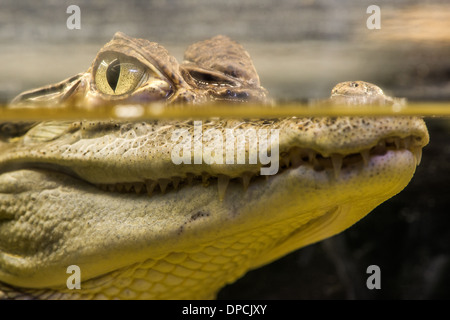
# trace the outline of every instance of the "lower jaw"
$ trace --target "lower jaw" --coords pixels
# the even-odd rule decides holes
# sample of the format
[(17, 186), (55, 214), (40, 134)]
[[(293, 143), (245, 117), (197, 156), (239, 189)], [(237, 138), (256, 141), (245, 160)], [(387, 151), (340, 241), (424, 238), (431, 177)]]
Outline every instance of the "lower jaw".
[[(404, 151), (389, 151), (383, 156), (372, 157), (367, 165), (357, 163), (342, 169), (340, 176), (336, 178), (331, 170), (315, 171), (303, 166), (286, 171), (262, 181), (255, 181), (244, 194), (241, 186), (233, 182), (223, 201), (218, 200), (217, 188), (198, 186), (149, 198), (133, 194), (114, 195), (109, 192), (103, 192), (84, 182), (61, 174), (54, 174), (58, 178), (47, 181), (34, 181), (40, 176), (30, 175), (29, 181), (21, 180), (20, 175), (7, 180), (8, 174), (0, 175), (0, 196), (14, 196), (12, 191), (31, 192), (38, 194), (44, 190), (59, 190), (65, 186), (67, 194), (81, 189), (88, 198), (72, 196), (72, 208), (86, 207), (86, 202), (102, 199), (100, 203), (84, 212), (92, 216), (92, 221), (129, 221), (124, 225), (91, 226), (103, 241), (109, 238), (117, 242), (116, 236), (125, 238), (132, 231), (144, 238), (136, 240), (136, 250), (143, 250), (131, 253), (129, 246), (121, 247), (119, 241), (109, 254), (116, 256), (116, 260), (124, 259), (128, 265), (154, 257), (165, 255), (161, 252), (152, 252), (152, 230), (147, 230), (148, 226), (155, 225), (163, 229), (165, 220), (169, 221), (163, 237), (155, 240), (165, 243), (164, 236), (172, 244), (164, 246), (164, 252), (194, 251), (211, 243), (233, 239), (238, 235), (256, 233), (262, 230), (265, 238), (278, 224), (282, 232), (274, 238), (268, 249), (250, 262), (245, 262), (250, 268), (264, 264), (300, 247), (336, 234), (358, 221), (376, 206), (402, 190), (412, 177), (416, 164), (412, 153)], [(302, 227), (320, 220), (323, 216), (322, 223), (316, 224), (314, 236)], [(326, 214), (334, 208), (347, 208), (332, 219), (328, 219)], [(82, 255), (78, 250), (87, 244), (83, 242), (71, 254)], [(124, 267), (121, 260), (112, 270)], [(55, 215), (64, 222), (70, 217)], [(106, 252), (93, 253), (93, 259), (100, 254)], [(66, 203), (57, 203), (62, 208), (66, 207)], [(48, 171), (41, 174), (51, 176)], [(85, 225), (79, 229), (84, 231)], [(295, 221), (295, 226), (289, 222)], [(68, 249), (67, 256), (71, 255)]]

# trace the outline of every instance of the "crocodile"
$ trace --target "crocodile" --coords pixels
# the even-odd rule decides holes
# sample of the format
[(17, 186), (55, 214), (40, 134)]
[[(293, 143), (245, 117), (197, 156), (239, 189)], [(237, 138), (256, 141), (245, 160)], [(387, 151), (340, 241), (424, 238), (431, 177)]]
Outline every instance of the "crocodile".
[[(361, 219), (377, 206), (402, 190), (412, 178), (429, 137), (423, 118), (408, 116), (386, 116), (374, 117), (341, 116), (337, 117), (287, 117), (271, 119), (235, 119), (231, 118), (185, 119), (90, 121), (48, 121), (29, 123), (0, 123), (0, 297), (4, 299), (211, 299), (224, 286), (243, 276), (248, 271), (269, 263), (295, 250), (340, 233)], [(213, 108), (212, 101), (229, 102), (229, 108), (245, 108), (246, 102), (270, 104), (267, 90), (262, 87), (251, 58), (241, 45), (224, 36), (219, 36), (193, 44), (186, 50), (184, 61), (180, 64), (159, 44), (118, 33), (99, 52), (88, 71), (56, 84), (21, 93), (9, 107), (44, 104), (56, 108), (66, 108), (75, 105), (91, 109), (103, 104), (161, 103), (168, 108), (174, 104)], [(174, 150), (183, 146), (175, 132), (181, 132), (201, 143), (204, 161), (224, 151), (221, 139), (205, 139), (210, 128), (225, 137), (231, 132), (248, 133), (270, 128), (272, 145), (259, 139), (254, 145), (249, 140), (242, 145), (247, 162), (196, 161), (194, 151), (181, 163), (172, 160)], [(397, 100), (385, 95), (378, 86), (362, 81), (345, 81), (333, 87), (329, 101), (348, 102), (355, 108), (363, 108), (366, 103), (391, 104)], [(269, 174), (261, 174), (268, 165), (261, 157), (251, 162), (251, 156), (257, 148), (271, 154), (277, 170)], [(80, 288), (69, 287), (70, 266), (78, 266), (81, 279)], [(195, 138), (196, 130), (200, 130), (200, 138)]]

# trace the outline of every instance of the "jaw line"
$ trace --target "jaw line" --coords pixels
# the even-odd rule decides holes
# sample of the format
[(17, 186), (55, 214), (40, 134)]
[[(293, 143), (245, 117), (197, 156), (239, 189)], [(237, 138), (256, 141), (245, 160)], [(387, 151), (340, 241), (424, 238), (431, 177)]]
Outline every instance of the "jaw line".
[[(114, 194), (102, 191), (86, 183), (60, 173), (42, 171), (33, 174), (56, 176), (59, 180), (42, 183), (37, 191), (35, 185), (27, 184), (31, 194), (39, 194), (46, 190), (62, 192), (69, 198), (76, 188), (81, 193), (76, 205), (80, 211), (73, 218), (65, 216), (71, 210), (65, 209), (61, 215), (56, 215), (55, 227), (69, 218), (77, 223), (71, 232), (78, 232), (77, 236), (61, 234), (65, 243), (64, 252), (56, 252), (54, 258), (49, 257), (47, 265), (39, 268), (39, 261), (31, 265), (28, 278), (26, 272), (18, 272), (22, 280), (13, 278), (10, 283), (18, 285), (34, 283), (36, 287), (65, 283), (65, 273), (55, 279), (55, 272), (61, 263), (79, 265), (82, 269), (91, 271), (84, 274), (89, 279), (123, 267), (172, 252), (186, 252), (207, 245), (213, 239), (222, 239), (250, 233), (257, 230), (269, 230), (278, 226), (283, 232), (268, 251), (251, 262), (251, 267), (256, 267), (271, 261), (293, 250), (338, 233), (352, 225), (379, 204), (402, 190), (410, 180), (415, 169), (415, 160), (411, 152), (405, 150), (389, 151), (383, 156), (372, 157), (368, 165), (344, 168), (339, 178), (335, 179), (332, 172), (317, 172), (304, 166), (282, 172), (264, 181), (258, 181), (250, 186), (245, 194), (241, 186), (234, 182), (222, 203), (218, 198), (217, 188), (198, 185), (191, 188), (149, 198), (132, 194)], [(375, 168), (384, 169), (370, 181), (370, 174)], [(192, 219), (199, 212), (206, 213), (202, 218)], [(59, 198), (58, 202), (48, 204), (64, 206)], [(98, 263), (99, 253), (103, 258), (102, 263)], [(54, 186), (48, 190), (44, 183)], [(34, 259), (25, 254), (23, 259)], [(43, 207), (41, 212), (48, 211), (48, 207)], [(91, 221), (91, 225), (87, 228), (86, 221)], [(187, 206), (186, 199), (191, 199)], [(55, 188), (60, 182), (62, 186)], [(80, 242), (75, 239), (85, 239)], [(116, 222), (111, 224), (105, 221)]]

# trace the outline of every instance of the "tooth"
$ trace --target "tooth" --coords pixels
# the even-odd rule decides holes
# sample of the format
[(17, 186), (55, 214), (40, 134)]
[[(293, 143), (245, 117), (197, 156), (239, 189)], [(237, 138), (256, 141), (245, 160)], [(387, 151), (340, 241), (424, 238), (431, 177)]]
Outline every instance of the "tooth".
[(416, 147), (412, 149), (412, 153), (413, 153), (416, 160), (416, 165), (418, 166), (420, 164), (422, 156), (422, 148), (418, 147)]
[(108, 184), (107, 186), (107, 190), (111, 192), (114, 192), (115, 191), (115, 187), (114, 184)]
[(132, 183), (123, 183), (125, 191), (128, 192), (130, 192), (132, 185), (133, 187)]
[(312, 150), (307, 150), (308, 159), (309, 163), (310, 163), (314, 165), (315, 156), (316, 156), (315, 152)]
[(312, 165), (314, 169), (314, 170), (321, 171), (323, 170), (323, 167), (317, 158), (314, 157), (312, 160)]
[(289, 167), (290, 163), (290, 159), (288, 155), (286, 155), (282, 157), (281, 160), (283, 165), (287, 168)]
[(411, 141), (410, 137), (406, 137), (408, 138), (404, 138), (403, 140), (405, 148), (405, 149), (409, 149), (411, 142)]
[(222, 201), (223, 201), (224, 197), (225, 197), (226, 191), (229, 181), (230, 180), (228, 176), (219, 174), (218, 177), (218, 186), (219, 200)]
[(247, 191), (252, 175), (251, 173), (244, 173), (242, 177), (244, 189), (244, 191)]
[(194, 174), (190, 173), (187, 173), (187, 175), (188, 185), (192, 185), (194, 177)]
[(145, 182), (148, 196), (151, 196), (157, 184), (157, 182), (152, 180), (146, 180)]
[(168, 183), (169, 185), (170, 180), (168, 179), (159, 179), (158, 182), (162, 193), (164, 194), (166, 190)]
[(178, 186), (181, 180), (181, 178), (179, 177), (174, 177), (172, 178), (174, 189), (177, 190), (178, 188)]
[(400, 149), (401, 145), (401, 139), (397, 137), (395, 138), (394, 139), (394, 143), (397, 150)]
[(289, 162), (290, 162), (289, 158), (289, 154), (286, 152), (282, 152), (280, 155), (280, 161), (282, 166), (289, 167)]
[(363, 159), (364, 165), (367, 165), (369, 163), (370, 159), (370, 151), (367, 149), (360, 152), (360, 153)]
[(123, 191), (123, 187), (124, 187), (122, 183), (118, 183), (117, 185), (116, 183), (116, 190), (117, 192), (121, 192)]
[(297, 168), (301, 163), (302, 162), (301, 151), (299, 148), (295, 148), (291, 150), (290, 157), (291, 155), (291, 160), (293, 168)]
[(135, 183), (133, 183), (134, 189), (136, 193), (136, 194), (140, 194), (142, 190), (144, 184), (139, 182)]
[(210, 186), (209, 185), (209, 179), (210, 175), (209, 174), (204, 172), (203, 174), (202, 172), (202, 183), (204, 187)]
[(339, 154), (332, 154), (331, 157), (332, 164), (334, 169), (334, 174), (336, 179), (338, 178), (341, 170), (342, 164), (343, 156)]

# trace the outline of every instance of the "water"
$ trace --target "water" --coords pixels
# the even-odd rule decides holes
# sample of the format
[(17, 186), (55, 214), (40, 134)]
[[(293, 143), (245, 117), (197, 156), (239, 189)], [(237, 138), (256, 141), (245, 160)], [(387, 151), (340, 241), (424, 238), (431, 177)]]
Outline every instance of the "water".
[(217, 117), (240, 118), (276, 118), (293, 116), (302, 117), (325, 116), (408, 116), (431, 117), (443, 117), (450, 116), (450, 102), (412, 102), (403, 107), (387, 106), (369, 106), (359, 107), (340, 105), (332, 105), (325, 103), (284, 103), (276, 105), (265, 105), (247, 104), (243, 107), (237, 107), (224, 104), (214, 104), (203, 106), (174, 106), (166, 107), (162, 104), (136, 105), (98, 106), (94, 108), (78, 108), (70, 106), (53, 107), (31, 105), (12, 108), (0, 107), (0, 118), (4, 121), (28, 121), (57, 120), (77, 120), (81, 118), (89, 120), (107, 120), (111, 119), (136, 121), (150, 119), (162, 119), (173, 118), (180, 119)]
[[(23, 90), (57, 82), (87, 69), (99, 48), (119, 31), (161, 43), (181, 62), (183, 51), (189, 43), (222, 33), (240, 41), (251, 54), (263, 84), (273, 96), (282, 101), (280, 109), (254, 107), (242, 109), (231, 108), (195, 109), (163, 109), (159, 107), (136, 107), (132, 113), (119, 108), (99, 108), (90, 110), (34, 108), (25, 110), (0, 108), (0, 121), (39, 121), (49, 119), (126, 119), (134, 121), (145, 119), (223, 116), (230, 117), (328, 116), (347, 115), (424, 115), (430, 134), (430, 143), (423, 151), (422, 162), (410, 184), (399, 194), (381, 205), (361, 221), (340, 235), (297, 251), (269, 265), (249, 273), (239, 281), (224, 288), (219, 295), (219, 299), (378, 298), (450, 298), (450, 227), (448, 182), (450, 175), (450, 117), (450, 59), (448, 5), (445, 1), (380, 1), (383, 17), (381, 30), (371, 31), (365, 27), (366, 9), (373, 1), (293, 1), (272, 2), (259, 0), (245, 1), (227, 1), (197, 0), (198, 8), (181, 1), (136, 1), (103, 5), (99, 2), (78, 1), (83, 13), (81, 31), (71, 31), (66, 28), (66, 3), (28, 1), (6, 1), (0, 14), (2, 25), (0, 36), (2, 67), (0, 81), (0, 103), (4, 103)], [(336, 82), (359, 79), (373, 82), (397, 96), (406, 96), (412, 101), (407, 108), (398, 110), (387, 108), (363, 109), (327, 107), (313, 108), (303, 103), (305, 99), (326, 97)], [(367, 265), (380, 265), (382, 274), (382, 290), (368, 291), (365, 285)], [(432, 7), (433, 3), (447, 7)]]

